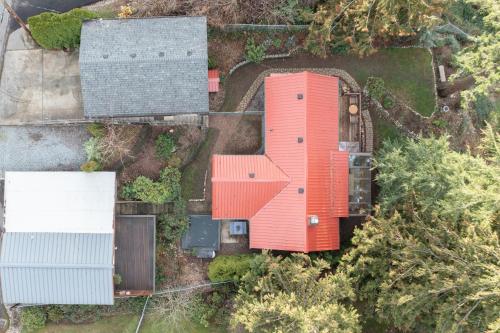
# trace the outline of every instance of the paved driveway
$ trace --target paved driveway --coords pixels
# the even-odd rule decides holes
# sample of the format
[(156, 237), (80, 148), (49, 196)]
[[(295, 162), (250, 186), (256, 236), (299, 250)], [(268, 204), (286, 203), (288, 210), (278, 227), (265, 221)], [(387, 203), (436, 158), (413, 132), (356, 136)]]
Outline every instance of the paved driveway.
[(45, 122), (71, 120), (78, 120), (83, 118), (83, 113), (79, 72), (78, 55), (77, 51), (70, 53), (59, 51), (42, 50), (34, 44), (22, 29), (18, 29), (10, 35), (7, 50), (4, 56), (4, 64), (0, 82), (0, 125), (35, 124)]
[(84, 142), (89, 138), (84, 126), (73, 126), (0, 126), (0, 178), (5, 171), (64, 171), (79, 170), (80, 165), (87, 159), (83, 147)]

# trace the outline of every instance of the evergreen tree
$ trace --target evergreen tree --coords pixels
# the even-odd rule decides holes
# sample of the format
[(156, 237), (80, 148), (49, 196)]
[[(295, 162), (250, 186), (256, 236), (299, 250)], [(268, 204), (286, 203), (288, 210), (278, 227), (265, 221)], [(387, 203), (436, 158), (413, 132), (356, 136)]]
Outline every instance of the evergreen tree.
[(320, 55), (326, 55), (327, 48), (338, 43), (347, 43), (355, 53), (363, 55), (376, 51), (373, 47), (374, 41), (383, 42), (390, 39), (414, 35), (425, 29), (428, 29), (440, 21), (440, 15), (449, 2), (448, 0), (361, 0), (357, 1), (347, 0), (329, 0), (319, 7), (313, 15), (309, 15), (309, 19), (312, 21), (307, 42), (308, 48), (314, 53)]
[(303, 254), (293, 254), (289, 257), (276, 257), (265, 253), (256, 257), (252, 264), (251, 269), (244, 277), (238, 294), (236, 298), (235, 311), (232, 321), (233, 326), (241, 325), (249, 332), (334, 332), (345, 333), (360, 332), (357, 311), (341, 302), (352, 298), (354, 294), (345, 275), (328, 273), (328, 264), (322, 260), (314, 260)]
[[(366, 305), (362, 311), (365, 316), (370, 316), (403, 330), (429, 332), (476, 332), (494, 328), (500, 312), (500, 249), (498, 235), (500, 223), (500, 166), (498, 162), (498, 150), (488, 149), (488, 160), (470, 154), (451, 151), (445, 138), (430, 138), (396, 144), (389, 143), (379, 154), (376, 164), (379, 171), (377, 181), (381, 188), (380, 197), (380, 209), (361, 230), (357, 230), (353, 239), (354, 247), (342, 259), (340, 270), (353, 280), (358, 299)], [(491, 140), (495, 140), (498, 146), (498, 137), (490, 136), (484, 146), (491, 147)]]

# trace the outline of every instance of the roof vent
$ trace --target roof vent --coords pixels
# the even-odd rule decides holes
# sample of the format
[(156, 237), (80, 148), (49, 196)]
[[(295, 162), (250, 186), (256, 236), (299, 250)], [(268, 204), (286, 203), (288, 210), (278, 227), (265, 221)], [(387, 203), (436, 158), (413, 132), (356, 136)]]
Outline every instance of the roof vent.
[(298, 192), (299, 194), (303, 194), (304, 192), (304, 188), (298, 188)]
[(319, 219), (317, 215), (310, 215), (308, 218), (308, 222), (310, 226), (314, 226), (319, 224)]
[(136, 53), (131, 53), (130, 56), (132, 58), (136, 58), (137, 54), (136, 56)]
[(255, 178), (255, 173), (249, 173), (249, 178)]
[(192, 50), (188, 50), (187, 52), (187, 56), (191, 56), (193, 54)]
[(165, 56), (165, 52), (159, 52), (159, 57), (164, 57)]
[(297, 98), (298, 100), (302, 100), (303, 99), (303, 95), (304, 94), (301, 93), (297, 94)]
[(104, 59), (106, 59), (110, 56), (107, 54), (106, 54), (102, 55), (103, 60)]
[(303, 143), (303, 137), (298, 137), (297, 140), (298, 143)]

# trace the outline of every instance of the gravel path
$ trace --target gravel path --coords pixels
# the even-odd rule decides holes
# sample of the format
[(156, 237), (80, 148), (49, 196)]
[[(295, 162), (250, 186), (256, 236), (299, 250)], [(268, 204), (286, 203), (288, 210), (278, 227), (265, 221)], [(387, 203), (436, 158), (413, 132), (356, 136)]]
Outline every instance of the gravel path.
[(84, 126), (0, 126), (0, 177), (6, 171), (64, 171), (79, 170), (80, 165), (86, 160), (85, 152), (83, 148), (83, 144), (89, 137)]

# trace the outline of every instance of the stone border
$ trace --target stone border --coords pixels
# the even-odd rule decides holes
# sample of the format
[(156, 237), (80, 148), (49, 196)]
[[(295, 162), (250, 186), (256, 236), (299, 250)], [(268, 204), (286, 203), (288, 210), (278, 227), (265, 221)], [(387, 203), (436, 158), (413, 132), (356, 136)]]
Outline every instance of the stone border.
[[(340, 78), (348, 84), (354, 92), (365, 94), (365, 93), (353, 77), (343, 70), (335, 68), (273, 68), (261, 72), (252, 84), (240, 102), (235, 111), (239, 113), (244, 113), (249, 104), (259, 88), (264, 83), (264, 78), (268, 76), (272, 73), (293, 73), (305, 71), (331, 76), (336, 76)], [(373, 152), (373, 127), (368, 108), (364, 101), (366, 101), (366, 97), (362, 96), (361, 106), (361, 119), (364, 126), (361, 126), (360, 134), (361, 138), (362, 150), (366, 152)]]
[[(392, 124), (408, 137), (412, 138), (413, 139), (418, 139), (419, 135), (408, 129), (402, 124), (397, 120), (394, 119), (386, 109), (382, 106), (380, 102), (370, 97), (369, 97), (367, 89), (366, 90), (366, 86), (363, 91), (363, 93), (366, 97), (365, 98), (370, 100), (370, 102), (374, 104), (376, 112), (385, 120), (391, 123)], [(418, 115), (423, 118), (419, 113)], [(394, 98), (392, 95), (390, 96)], [(411, 110), (409, 107), (408, 108)]]

